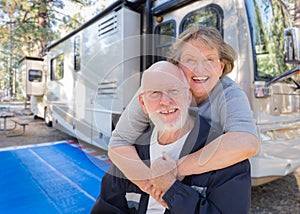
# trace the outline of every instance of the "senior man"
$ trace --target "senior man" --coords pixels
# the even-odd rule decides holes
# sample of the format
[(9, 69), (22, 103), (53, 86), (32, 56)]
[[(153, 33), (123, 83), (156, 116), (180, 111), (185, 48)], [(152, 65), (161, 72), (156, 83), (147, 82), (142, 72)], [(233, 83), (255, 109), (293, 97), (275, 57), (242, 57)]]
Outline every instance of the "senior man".
[(139, 102), (144, 112), (148, 114), (152, 123), (144, 133), (135, 142), (136, 149), (140, 157), (150, 169), (149, 180), (153, 185), (149, 192), (145, 193), (123, 175), (121, 171), (113, 164), (102, 179), (100, 195), (95, 203), (91, 213), (176, 213), (180, 214), (187, 213), (208, 213), (248, 213), (250, 208), (251, 189), (250, 166), (248, 159), (232, 166), (222, 169), (209, 172), (203, 174), (187, 176), (182, 180), (177, 179), (176, 160), (205, 146), (210, 127), (206, 120), (189, 108), (192, 100), (192, 94), (182, 71), (174, 64), (165, 61), (161, 61), (154, 64), (144, 72), (141, 83), (141, 91), (139, 95)]

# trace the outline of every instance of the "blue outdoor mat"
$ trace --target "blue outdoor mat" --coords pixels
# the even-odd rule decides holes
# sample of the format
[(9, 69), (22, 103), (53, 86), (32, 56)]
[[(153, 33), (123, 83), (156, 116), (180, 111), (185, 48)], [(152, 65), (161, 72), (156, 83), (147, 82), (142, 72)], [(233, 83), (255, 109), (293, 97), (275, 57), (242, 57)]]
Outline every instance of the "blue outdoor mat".
[(101, 179), (108, 168), (109, 164), (85, 153), (81, 150), (63, 142), (55, 144), (35, 146), (26, 148), (0, 151), (0, 213), (10, 214), (11, 213), (15, 214), (22, 213), (49, 213), (53, 214), (60, 213), (89, 213), (96, 199), (99, 194)]

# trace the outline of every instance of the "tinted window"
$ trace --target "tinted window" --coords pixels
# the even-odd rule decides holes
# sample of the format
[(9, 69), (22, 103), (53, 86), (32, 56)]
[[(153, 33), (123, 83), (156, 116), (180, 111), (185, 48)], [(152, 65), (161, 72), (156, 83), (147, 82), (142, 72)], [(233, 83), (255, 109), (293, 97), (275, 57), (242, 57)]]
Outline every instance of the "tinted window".
[(29, 70), (29, 81), (32, 82), (41, 82), (42, 80), (42, 71), (38, 70)]
[(214, 27), (218, 29), (221, 33), (223, 36), (223, 12), (221, 8), (217, 5), (213, 4), (211, 4), (207, 6), (191, 12), (186, 15), (183, 19), (180, 25), (180, 33), (194, 25), (201, 25)]
[(74, 40), (74, 69), (75, 71), (79, 71), (80, 69), (81, 60), (80, 53), (80, 36), (76, 36)]
[(64, 74), (64, 55), (62, 54), (60, 55), (59, 55), (51, 60), (51, 80), (59, 80), (63, 78)]
[(162, 23), (155, 28), (155, 34), (159, 34), (159, 36), (156, 36), (155, 39), (156, 56), (155, 61), (166, 59), (169, 54), (169, 51), (170, 47), (175, 40), (176, 34), (176, 25), (174, 20), (173, 20)]

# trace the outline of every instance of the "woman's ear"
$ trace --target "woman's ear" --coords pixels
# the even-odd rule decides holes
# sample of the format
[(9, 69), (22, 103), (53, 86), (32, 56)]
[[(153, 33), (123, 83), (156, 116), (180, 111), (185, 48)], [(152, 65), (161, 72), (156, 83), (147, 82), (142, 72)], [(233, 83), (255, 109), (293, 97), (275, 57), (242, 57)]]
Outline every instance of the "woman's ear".
[(221, 67), (221, 71), (222, 71), (220, 76), (218, 77), (221, 78), (225, 75), (227, 75), (223, 73), (227, 71), (223, 70), (225, 69), (227, 61), (222, 59), (220, 62)]
[(143, 95), (141, 92), (138, 96), (139, 103), (145, 114), (148, 114), (147, 109), (146, 109), (144, 100)]
[(222, 60), (220, 61), (221, 65), (222, 72), (224, 72), (224, 69), (227, 62), (226, 60)]

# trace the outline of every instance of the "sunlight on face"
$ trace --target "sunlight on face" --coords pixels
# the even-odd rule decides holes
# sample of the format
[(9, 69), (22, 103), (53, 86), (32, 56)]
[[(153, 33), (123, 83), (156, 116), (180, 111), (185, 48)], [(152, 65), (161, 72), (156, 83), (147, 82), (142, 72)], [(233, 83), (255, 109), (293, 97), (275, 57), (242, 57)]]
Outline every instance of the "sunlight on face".
[(207, 98), (209, 93), (210, 93), (217, 83), (222, 74), (224, 66), (224, 63), (219, 59), (219, 55), (217, 49), (209, 47), (198, 40), (192, 40), (183, 45), (182, 49), (182, 53), (180, 59), (180, 65), (182, 68), (190, 85), (192, 91), (198, 104)]
[(151, 67), (148, 71), (143, 74), (142, 87), (142, 105), (144, 112), (148, 114), (151, 120), (157, 128), (161, 131), (174, 131), (182, 128), (186, 121), (188, 117), (188, 109), (190, 105), (191, 99), (191, 94), (189, 90), (189, 85), (184, 80), (184, 76), (177, 66), (170, 63), (160, 63), (161, 66)]

